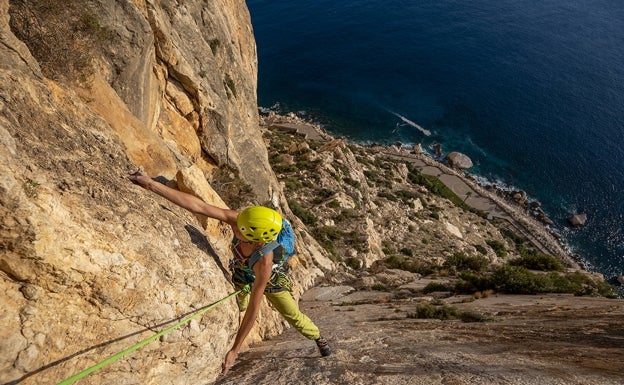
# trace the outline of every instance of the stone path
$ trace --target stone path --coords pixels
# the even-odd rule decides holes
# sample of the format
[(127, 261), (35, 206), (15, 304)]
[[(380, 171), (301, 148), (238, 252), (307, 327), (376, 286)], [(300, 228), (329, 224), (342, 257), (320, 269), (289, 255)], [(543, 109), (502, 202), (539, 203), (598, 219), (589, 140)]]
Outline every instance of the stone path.
[(328, 135), (324, 135), (315, 127), (309, 124), (297, 123), (275, 123), (270, 126), (279, 130), (290, 133), (295, 133), (303, 136), (306, 140), (325, 141), (331, 139)]

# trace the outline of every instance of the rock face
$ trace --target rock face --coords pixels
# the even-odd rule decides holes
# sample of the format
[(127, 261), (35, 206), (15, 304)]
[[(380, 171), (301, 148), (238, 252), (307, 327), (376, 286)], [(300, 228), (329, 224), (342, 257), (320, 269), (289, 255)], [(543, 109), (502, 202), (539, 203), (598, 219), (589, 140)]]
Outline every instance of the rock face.
[[(43, 2), (17, 2), (9, 7), (12, 31), (27, 45), (46, 77), (63, 81), (83, 96), (83, 100), (114, 129), (128, 149), (131, 160), (152, 172), (170, 177), (175, 176), (176, 164), (186, 160), (196, 163), (207, 173), (216, 167), (230, 169), (247, 181), (260, 201), (271, 200), (274, 189), (264, 146), (256, 130), (258, 118), (256, 95), (257, 59), (249, 14), (244, 1), (137, 1), (126, 1), (117, 2), (103, 1), (71, 1), (59, 7), (49, 7)], [(160, 154), (157, 147), (163, 147), (164, 154)]]
[[(139, 166), (155, 177), (177, 180), (179, 186), (218, 206), (227, 205), (212, 188), (238, 183), (248, 201), (279, 203), (289, 213), (268, 163), (266, 148), (259, 133), (256, 100), (256, 54), (249, 14), (244, 1), (105, 1), (31, 2), (0, 0), (0, 271), (0, 325), (0, 383), (55, 383), (153, 334), (188, 313), (233, 292), (228, 273), (230, 230), (212, 221), (199, 220), (183, 210), (129, 182), (125, 176)], [(109, 366), (90, 376), (89, 383), (145, 384), (202, 383), (214, 379), (239, 323), (236, 302), (231, 301), (133, 354), (132, 358)], [(319, 248), (301, 248), (296, 273), (304, 289), (322, 272), (310, 260)], [(284, 330), (277, 313), (265, 306), (249, 342)], [(306, 273), (297, 272), (310, 265)], [(332, 266), (322, 259), (321, 265)]]
[(468, 169), (472, 167), (473, 163), (471, 159), (466, 155), (462, 153), (458, 152), (450, 152), (446, 157), (447, 161), (452, 168), (464, 169)]

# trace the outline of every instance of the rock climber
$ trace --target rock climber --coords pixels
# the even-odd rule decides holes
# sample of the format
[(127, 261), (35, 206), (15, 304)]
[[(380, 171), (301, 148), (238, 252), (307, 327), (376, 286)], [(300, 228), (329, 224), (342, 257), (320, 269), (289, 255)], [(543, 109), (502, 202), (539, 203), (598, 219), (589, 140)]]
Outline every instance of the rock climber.
[(276, 240), (283, 223), (280, 214), (275, 210), (262, 206), (253, 206), (240, 211), (220, 208), (209, 204), (197, 197), (169, 187), (152, 179), (140, 170), (129, 175), (129, 179), (142, 187), (159, 195), (195, 214), (202, 214), (230, 225), (234, 233), (232, 248), (234, 257), (230, 266), (232, 273), (232, 281), (236, 287), (241, 288), (251, 283), (251, 292), (242, 291), (237, 298), (240, 311), (244, 314), (233, 345), (226, 355), (222, 367), (222, 374), (226, 375), (235, 361), (245, 339), (251, 330), (258, 315), (263, 295), (293, 328), (305, 337), (315, 341), (320, 353), (323, 357), (331, 355), (331, 349), (313, 321), (300, 310), (290, 291), (291, 283), (286, 271), (287, 265), (274, 272), (274, 253), (284, 252), (279, 247), (262, 255), (252, 267), (248, 267), (250, 258), (268, 243)]

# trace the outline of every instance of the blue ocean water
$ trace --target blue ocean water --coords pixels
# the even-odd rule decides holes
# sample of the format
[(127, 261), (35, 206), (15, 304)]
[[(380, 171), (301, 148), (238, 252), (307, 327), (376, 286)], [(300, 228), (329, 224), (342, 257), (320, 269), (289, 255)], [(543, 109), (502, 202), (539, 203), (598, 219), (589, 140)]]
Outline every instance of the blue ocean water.
[[(586, 260), (588, 268), (612, 277), (624, 270), (624, 65), (624, 2), (617, 0), (544, 0), (539, 2), (516, 0), (370, 0), (358, 1), (248, 0), (259, 56), (259, 104), (267, 107), (279, 102), (286, 111), (304, 110), (322, 122), (328, 131), (357, 141), (388, 143), (441, 143), (444, 152), (461, 151), (470, 156), (476, 165), (470, 172), (523, 190), (543, 204), (544, 211), (556, 222), (573, 251)], [(581, 211), (589, 214), (585, 228), (570, 229), (566, 218)], [(417, 126), (432, 132), (428, 137)]]

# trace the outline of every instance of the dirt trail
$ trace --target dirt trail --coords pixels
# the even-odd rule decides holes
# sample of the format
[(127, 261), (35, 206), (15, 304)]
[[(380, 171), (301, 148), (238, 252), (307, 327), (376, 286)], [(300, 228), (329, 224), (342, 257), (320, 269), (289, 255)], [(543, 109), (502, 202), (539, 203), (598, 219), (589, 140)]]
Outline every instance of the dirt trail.
[(318, 323), (334, 350), (332, 357), (320, 358), (313, 342), (306, 340), (291, 329), (284, 334), (256, 346), (239, 356), (239, 361), (226, 378), (220, 378), (215, 384), (441, 384), (448, 385), (471, 384), (524, 384), (607, 385), (624, 383), (624, 301), (599, 298), (577, 297), (567, 295), (531, 296), (495, 296), (467, 302), (465, 297), (451, 297), (444, 301), (459, 309), (476, 311), (490, 316), (492, 321), (467, 323), (457, 320), (428, 320), (408, 318), (422, 298), (392, 300), (389, 292), (356, 292), (344, 296), (335, 288), (315, 288), (304, 295), (300, 306)]

